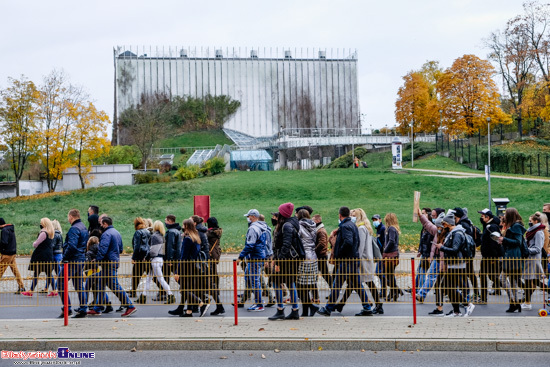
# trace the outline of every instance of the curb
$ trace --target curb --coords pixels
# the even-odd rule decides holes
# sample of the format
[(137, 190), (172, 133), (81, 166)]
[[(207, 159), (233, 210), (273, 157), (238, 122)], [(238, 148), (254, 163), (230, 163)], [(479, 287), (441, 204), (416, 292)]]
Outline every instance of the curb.
[(550, 352), (550, 343), (546, 340), (494, 340), (472, 339), (340, 339), (261, 339), (227, 338), (223, 339), (207, 338), (201, 339), (194, 339), (52, 339), (30, 340), (24, 339), (0, 340), (0, 350), (22, 351), (31, 350), (41, 351), (56, 350), (60, 347), (66, 347), (76, 351), (85, 350), (90, 351), (113, 351), (124, 350), (128, 351), (134, 348), (138, 350), (269, 350), (278, 349), (282, 351), (341, 350), (394, 351), (452, 351), (475, 352)]

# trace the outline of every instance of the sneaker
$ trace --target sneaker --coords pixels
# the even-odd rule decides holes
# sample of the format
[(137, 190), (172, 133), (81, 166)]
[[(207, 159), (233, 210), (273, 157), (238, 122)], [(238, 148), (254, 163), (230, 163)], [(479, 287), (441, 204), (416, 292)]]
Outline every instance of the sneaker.
[(218, 304), (215, 310), (209, 314), (212, 316), (216, 316), (225, 314), (225, 310), (223, 306), (224, 305)]
[(203, 317), (206, 313), (210, 306), (210, 303), (207, 303), (200, 306), (200, 312), (199, 317)]
[(118, 312), (122, 312), (127, 308), (126, 306), (122, 306), (122, 305), (115, 311)]
[(369, 309), (367, 310), (368, 309), (363, 309), (358, 313), (354, 315), (357, 316), (371, 316), (373, 315), (373, 311)]
[(87, 312), (85, 311), (77, 311), (75, 315), (74, 314), (73, 318), (85, 318), (87, 316)]
[(247, 309), (247, 311), (251, 311), (258, 312), (264, 311), (264, 309), (263, 305), (255, 304), (253, 305)]
[(422, 303), (424, 302), (424, 298), (417, 294), (415, 297), (417, 302)]
[(51, 292), (46, 296), (49, 297), (56, 297), (58, 296), (58, 292), (57, 291), (53, 291)]
[(456, 312), (452, 311), (450, 312), (446, 315), (443, 317), (461, 317), (463, 316), (462, 313), (458, 312), (460, 313), (454, 313)]
[(101, 312), (96, 311), (92, 309), (93, 310), (89, 310), (87, 313), (87, 315), (98, 316), (102, 315), (101, 314)]
[(316, 312), (319, 314), (325, 316), (331, 316), (331, 311), (330, 311), (324, 307), (322, 307)]
[(469, 303), (467, 307), (466, 306), (466, 311), (464, 317), (466, 317), (470, 316), (475, 308), (475, 305), (473, 303)]
[(21, 287), (15, 292), (13, 293), (18, 294), (23, 294), (21, 293), (25, 292), (25, 288)]
[(436, 308), (432, 312), (428, 313), (428, 315), (437, 316), (443, 316), (444, 314), (444, 312), (443, 311)]
[(126, 311), (127, 312), (125, 312), (120, 316), (122, 317), (126, 317), (130, 316), (136, 312), (137, 311), (136, 307), (128, 307)]
[(34, 294), (30, 291), (24, 291), (26, 292), (21, 292), (21, 295), (29, 297), (32, 297), (33, 295)]
[[(60, 312), (62, 313), (57, 317), (61, 319), (64, 318), (64, 312)], [(68, 315), (69, 317), (73, 315), (73, 314), (72, 310), (69, 310)]]
[(521, 309), (524, 310), (532, 310), (532, 305), (530, 304), (522, 303), (521, 305)]
[(105, 311), (104, 309), (103, 313), (109, 313), (113, 311), (114, 311), (114, 309), (111, 304), (109, 304), (105, 307)]

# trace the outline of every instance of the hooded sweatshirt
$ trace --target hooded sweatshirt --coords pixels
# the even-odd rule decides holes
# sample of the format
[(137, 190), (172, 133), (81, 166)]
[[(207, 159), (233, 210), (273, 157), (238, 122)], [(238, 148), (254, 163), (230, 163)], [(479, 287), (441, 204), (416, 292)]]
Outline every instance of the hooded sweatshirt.
[(464, 262), (462, 253), (460, 250), (466, 240), (464, 228), (460, 225), (458, 225), (446, 236), (445, 242), (443, 246), (440, 250), (445, 254), (445, 258), (450, 260), (447, 261), (449, 268), (458, 268), (463, 269), (466, 267), (466, 263)]
[(14, 231), (14, 225), (10, 224), (6, 224), (1, 230), (0, 239), (0, 254), (5, 255), (11, 256), (16, 254), (16, 239)]
[(246, 236), (246, 240), (244, 248), (239, 256), (240, 260), (247, 258), (254, 260), (260, 260), (265, 259), (266, 255), (266, 244), (262, 240), (262, 234), (266, 233), (264, 237), (267, 241), (267, 231), (270, 235), (270, 230), (265, 222), (256, 221), (251, 223), (248, 229)]

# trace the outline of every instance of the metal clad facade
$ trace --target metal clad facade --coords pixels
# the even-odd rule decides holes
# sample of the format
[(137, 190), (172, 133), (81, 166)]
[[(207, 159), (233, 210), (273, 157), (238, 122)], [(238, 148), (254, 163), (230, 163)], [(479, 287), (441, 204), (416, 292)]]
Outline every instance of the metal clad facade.
[(117, 111), (119, 115), (127, 108), (137, 105), (142, 94), (165, 93), (172, 96), (188, 96), (201, 98), (207, 95), (227, 95), (241, 102), (241, 106), (224, 127), (259, 138), (275, 136), (282, 128), (360, 128), (357, 79), (357, 56), (351, 52), (343, 58), (338, 50), (338, 58), (319, 58), (319, 51), (299, 50), (288, 51), (268, 49), (245, 50), (243, 55), (240, 50), (221, 50), (220, 54), (214, 49), (140, 48), (118, 47), (115, 52)]

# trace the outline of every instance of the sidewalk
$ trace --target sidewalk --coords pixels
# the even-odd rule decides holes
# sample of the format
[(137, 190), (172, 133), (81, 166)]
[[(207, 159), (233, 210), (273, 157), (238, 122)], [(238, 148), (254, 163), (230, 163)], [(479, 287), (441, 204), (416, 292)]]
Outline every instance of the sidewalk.
[(528, 317), (513, 318), (499, 317), (446, 318), (438, 317), (419, 317), (417, 325), (413, 325), (411, 317), (351, 317), (309, 318), (298, 321), (283, 321), (271, 322), (264, 318), (239, 318), (239, 326), (234, 326), (232, 317), (183, 319), (178, 317), (161, 318), (95, 319), (90, 318), (77, 320), (71, 319), (68, 326), (64, 328), (62, 319), (27, 320), (0, 320), (0, 350), (37, 350), (42, 351), (55, 350), (59, 347), (68, 347), (74, 351), (127, 350), (134, 348), (141, 350), (320, 350), (361, 350), (384, 351), (388, 350), (457, 351), (499, 351), (550, 352), (550, 318)]
[[(485, 173), (473, 173), (454, 171), (435, 170), (429, 169), (403, 168), (404, 170), (421, 172), (433, 173), (437, 175), (428, 175), (435, 177), (458, 178), (485, 178)], [(506, 176), (505, 174), (497, 173), (491, 173), (491, 178), (510, 179), (514, 180), (518, 180), (538, 182), (550, 182), (550, 179), (536, 178), (531, 177), (511, 176)]]

